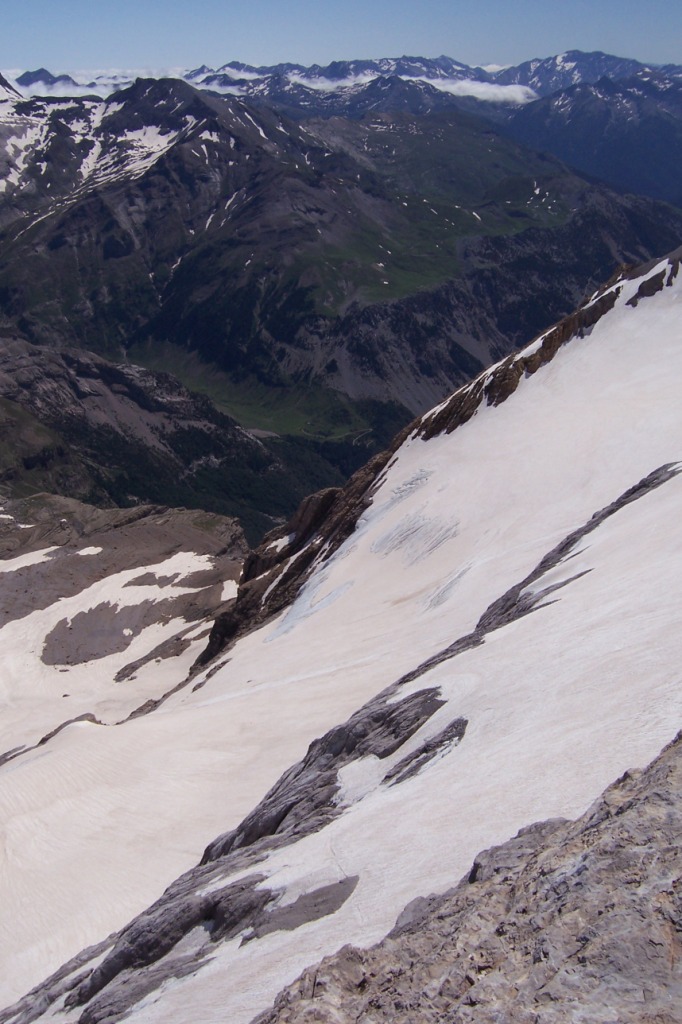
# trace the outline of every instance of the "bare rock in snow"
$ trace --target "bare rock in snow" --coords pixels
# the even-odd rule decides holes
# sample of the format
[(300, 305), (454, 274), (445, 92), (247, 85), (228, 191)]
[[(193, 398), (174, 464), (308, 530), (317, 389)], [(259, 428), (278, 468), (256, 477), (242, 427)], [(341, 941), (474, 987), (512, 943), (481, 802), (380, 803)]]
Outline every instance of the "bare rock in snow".
[(451, 1021), (455, 1024), (572, 1024), (577, 1021), (628, 1024), (678, 1024), (682, 1017), (682, 849), (682, 732), (645, 771), (624, 774), (575, 822), (556, 820), (530, 826), (509, 842), (478, 855), (468, 877), (445, 895), (416, 900), (408, 906), (387, 938), (367, 952), (348, 946), (307, 971), (278, 997), (273, 1009), (257, 1017), (258, 1024), (287, 1024), (355, 1022), (405, 1024)]

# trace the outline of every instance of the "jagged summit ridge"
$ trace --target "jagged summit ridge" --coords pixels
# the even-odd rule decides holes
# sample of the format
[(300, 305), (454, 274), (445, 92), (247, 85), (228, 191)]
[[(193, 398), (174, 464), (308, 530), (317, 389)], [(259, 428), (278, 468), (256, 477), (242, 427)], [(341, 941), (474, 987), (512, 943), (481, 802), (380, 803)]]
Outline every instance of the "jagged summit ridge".
[[(380, 77), (396, 76), (408, 81), (431, 81), (439, 88), (460, 87), (460, 94), (467, 95), (466, 83), (498, 86), (498, 92), (490, 91), (487, 96), (504, 102), (506, 88), (508, 100), (519, 102), (538, 96), (545, 96), (580, 82), (596, 82), (599, 78), (622, 79), (637, 73), (656, 71), (657, 67), (636, 60), (609, 55), (599, 51), (590, 53), (573, 50), (545, 58), (538, 58), (495, 70), (470, 66), (445, 55), (435, 58), (405, 55), (401, 57), (334, 61), (325, 66), (315, 64), (310, 66), (287, 62), (265, 66), (255, 66), (234, 60), (213, 69), (206, 65), (181, 73), (186, 80), (206, 88), (253, 95), (269, 91), (272, 83), (277, 83), (276, 88), (302, 86), (313, 91), (329, 91), (361, 87)], [(18, 85), (35, 90), (66, 89), (70, 86), (76, 91), (86, 89), (90, 91), (118, 89), (130, 84), (133, 79), (118, 72), (110, 81), (105, 74), (92, 81), (78, 83), (66, 75), (55, 75), (43, 68), (26, 72), (17, 79)], [(680, 76), (682, 69), (679, 65), (667, 65), (662, 69), (666, 74)], [(469, 93), (486, 99), (486, 92), (474, 89)]]

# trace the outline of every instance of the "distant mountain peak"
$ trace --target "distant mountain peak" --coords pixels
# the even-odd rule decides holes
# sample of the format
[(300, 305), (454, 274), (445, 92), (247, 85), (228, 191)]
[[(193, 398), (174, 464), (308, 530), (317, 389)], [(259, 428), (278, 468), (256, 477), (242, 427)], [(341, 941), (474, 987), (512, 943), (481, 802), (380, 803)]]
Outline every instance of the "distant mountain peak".
[(59, 85), (78, 87), (78, 83), (70, 76), (66, 74), (55, 75), (48, 70), (42, 67), (34, 71), (26, 71), (16, 79), (17, 83), (23, 87), (29, 88), (39, 84), (45, 85), (51, 88)]

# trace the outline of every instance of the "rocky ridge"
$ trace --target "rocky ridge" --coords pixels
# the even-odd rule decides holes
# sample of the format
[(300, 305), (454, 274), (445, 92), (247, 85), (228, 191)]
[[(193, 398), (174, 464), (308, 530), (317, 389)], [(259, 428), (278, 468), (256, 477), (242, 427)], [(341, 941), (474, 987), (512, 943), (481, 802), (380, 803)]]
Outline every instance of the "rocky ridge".
[(540, 1020), (549, 1024), (572, 1024), (588, 1020), (597, 1024), (679, 1024), (682, 1001), (682, 856), (678, 842), (682, 827), (682, 733), (646, 769), (622, 775), (577, 821), (553, 820), (529, 826), (508, 842), (479, 854), (466, 878), (446, 894), (417, 899), (404, 910), (387, 939), (368, 951), (348, 946), (309, 969), (280, 995), (271, 1010), (258, 1016), (254, 1024), (408, 1022), (468, 1024), (531, 1024)]
[(514, 393), (520, 381), (551, 361), (561, 347), (572, 340), (582, 338), (612, 309), (625, 283), (631, 280), (643, 279), (634, 297), (630, 301), (632, 305), (673, 284), (679, 272), (682, 252), (682, 247), (671, 253), (665, 266), (652, 276), (650, 272), (660, 261), (637, 267), (622, 268), (606, 286), (587, 299), (582, 307), (536, 338), (518, 353), (508, 356), (453, 393), (451, 397), (426, 415), (415, 420), (396, 436), (393, 445), (356, 472), (344, 488), (330, 488), (306, 498), (290, 521), (267, 534), (262, 543), (245, 561), (235, 607), (216, 619), (207, 647), (198, 660), (197, 667), (204, 666), (215, 658), (240, 636), (267, 621), (290, 604), (315, 569), (332, 556), (354, 531), (361, 516), (371, 506), (373, 493), (381, 482), (384, 471), (407, 438), (414, 435), (426, 440), (452, 431), (472, 418), (481, 405), (500, 405)]

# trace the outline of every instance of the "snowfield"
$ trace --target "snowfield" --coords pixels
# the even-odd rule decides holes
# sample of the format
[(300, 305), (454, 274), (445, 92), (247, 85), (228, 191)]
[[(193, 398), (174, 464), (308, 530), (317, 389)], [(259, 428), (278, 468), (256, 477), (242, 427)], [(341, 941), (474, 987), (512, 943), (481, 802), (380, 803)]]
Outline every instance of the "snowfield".
[[(337, 815), (320, 828), (264, 853), (256, 866), (241, 867), (229, 880), (259, 874), (259, 887), (278, 891), (280, 908), (331, 882), (358, 879), (340, 908), (288, 930), (279, 928), (241, 945), (241, 935), (212, 947), (210, 962), (183, 977), (171, 978), (139, 1000), (131, 1013), (137, 1023), (227, 1020), (246, 1024), (307, 966), (348, 942), (363, 946), (382, 938), (411, 898), (452, 886), (470, 867), (476, 853), (538, 819), (577, 816), (618, 774), (651, 761), (682, 724), (678, 610), (682, 602), (682, 279), (665, 260), (643, 274), (669, 283), (631, 304), (644, 278), (621, 282), (615, 306), (581, 337), (574, 337), (499, 406), (481, 406), (467, 423), (425, 441), (415, 429), (380, 476), (370, 505), (346, 543), (316, 569), (292, 605), (272, 621), (244, 638), (151, 713), (131, 720), (98, 711), (121, 706), (121, 685), (142, 704), (152, 683), (114, 683), (118, 655), (83, 664), (80, 708), (108, 724), (74, 722), (43, 745), (0, 766), (0, 812), (5, 840), (0, 853), (0, 998), (8, 1005), (86, 946), (101, 941), (156, 899), (176, 876), (196, 864), (210, 840), (237, 826), (314, 740), (344, 721), (388, 686), (392, 705), (420, 691), (434, 690), (442, 703), (393, 754), (353, 759), (338, 772)], [(78, 597), (3, 628), (3, 750), (23, 745), (32, 729), (38, 734), (64, 680), (40, 660), (40, 645), (58, 617), (77, 615)], [(417, 771), (390, 785), (385, 776), (459, 718), (467, 721), (462, 738), (442, 743)], [(515, 596), (527, 610), (481, 629), (483, 614), (522, 583)], [(48, 1019), (76, 1021), (83, 1009), (56, 1001)], [(88, 606), (121, 599), (108, 587), (78, 596)], [(182, 954), (202, 949), (207, 937), (199, 927), (182, 938)], [(190, 566), (155, 566), (155, 575), (190, 572)], [(154, 672), (169, 671), (169, 691), (180, 673), (162, 663)], [(479, 628), (478, 642), (450, 649)], [(647, 477), (649, 484), (620, 503), (621, 497)], [(577, 530), (557, 556), (542, 561)]]

